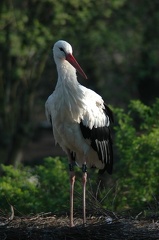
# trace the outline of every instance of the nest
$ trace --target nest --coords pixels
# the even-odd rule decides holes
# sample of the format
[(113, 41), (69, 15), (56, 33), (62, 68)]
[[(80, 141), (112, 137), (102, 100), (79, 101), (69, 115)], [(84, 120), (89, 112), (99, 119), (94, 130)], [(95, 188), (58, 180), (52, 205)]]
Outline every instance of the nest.
[(87, 220), (87, 225), (83, 227), (81, 217), (77, 214), (75, 214), (75, 220), (74, 218), (75, 227), (69, 229), (69, 216), (57, 216), (51, 213), (42, 213), (37, 215), (31, 216), (22, 216), (20, 217), (14, 216), (14, 210), (12, 207), (11, 212), (12, 212), (10, 217), (3, 216), (1, 213), (0, 220), (0, 240), (18, 240), (22, 239), (41, 240), (82, 240), (105, 240), (140, 239), (140, 240), (147, 239), (159, 239), (159, 221), (152, 219), (146, 220), (130, 219), (122, 218), (118, 216), (111, 212), (103, 212), (104, 214), (99, 213), (95, 216), (88, 213)]

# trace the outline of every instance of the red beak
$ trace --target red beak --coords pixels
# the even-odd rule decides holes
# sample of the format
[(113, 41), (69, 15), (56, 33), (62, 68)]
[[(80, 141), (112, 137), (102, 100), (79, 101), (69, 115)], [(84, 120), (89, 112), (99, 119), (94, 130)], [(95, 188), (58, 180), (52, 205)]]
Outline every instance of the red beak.
[(68, 54), (66, 56), (66, 60), (81, 74), (86, 80), (87, 78), (87, 76), (86, 75), (76, 60), (72, 54)]

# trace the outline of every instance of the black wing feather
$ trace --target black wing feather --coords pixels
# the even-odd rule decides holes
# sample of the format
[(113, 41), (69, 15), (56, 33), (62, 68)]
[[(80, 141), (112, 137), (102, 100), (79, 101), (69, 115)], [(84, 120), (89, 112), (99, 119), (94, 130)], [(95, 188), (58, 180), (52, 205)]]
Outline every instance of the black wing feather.
[[(101, 160), (105, 165), (104, 169), (100, 170), (100, 173), (102, 173), (106, 170), (110, 175), (112, 173), (113, 163), (113, 156), (112, 139), (110, 129), (111, 128), (106, 126), (102, 127), (96, 127), (98, 128), (93, 127), (91, 130), (90, 128), (85, 126), (81, 120), (80, 124), (80, 128), (84, 138), (87, 139), (89, 139), (91, 142), (91, 147), (97, 152), (99, 160)], [(108, 115), (111, 122), (115, 121), (114, 120), (112, 111), (109, 108), (109, 107), (105, 105), (105, 109), (103, 109), (106, 115)]]

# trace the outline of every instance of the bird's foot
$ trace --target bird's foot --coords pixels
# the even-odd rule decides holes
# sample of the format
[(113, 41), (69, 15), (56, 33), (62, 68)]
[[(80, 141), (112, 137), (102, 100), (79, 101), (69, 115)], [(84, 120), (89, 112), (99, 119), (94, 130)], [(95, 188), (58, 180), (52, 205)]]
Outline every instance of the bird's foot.
[(83, 227), (86, 227), (87, 223), (86, 225), (86, 222), (83, 222)]
[(75, 226), (73, 222), (70, 222), (70, 228), (74, 227)]

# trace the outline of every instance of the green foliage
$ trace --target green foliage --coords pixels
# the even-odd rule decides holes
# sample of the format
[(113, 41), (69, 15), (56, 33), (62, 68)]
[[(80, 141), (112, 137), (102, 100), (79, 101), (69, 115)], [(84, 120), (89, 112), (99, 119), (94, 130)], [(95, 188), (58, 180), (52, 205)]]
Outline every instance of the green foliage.
[(49, 211), (56, 212), (61, 211), (68, 208), (69, 192), (69, 185), (68, 174), (66, 170), (67, 168), (64, 160), (57, 158), (48, 158), (44, 160), (44, 165), (37, 166), (33, 169), (27, 167), (23, 167), (16, 169), (13, 168), (13, 166), (9, 166), (1, 165), (1, 169), (3, 174), (0, 180), (0, 189), (1, 193), (0, 198), (0, 208), (4, 210), (8, 208), (8, 203), (12, 205), (19, 211), (23, 213), (30, 213), (45, 212)]
[(150, 108), (139, 101), (131, 101), (127, 114), (121, 109), (116, 109), (115, 113), (118, 123), (118, 124), (115, 128), (115, 133), (116, 137), (115, 142), (118, 152), (119, 159), (116, 168), (116, 175), (118, 179), (118, 188), (116, 200), (116, 209), (131, 208), (135, 210), (143, 208), (147, 204), (154, 200), (154, 196), (158, 198), (159, 166), (159, 121), (158, 123), (159, 115), (159, 99), (154, 103)]
[[(21, 166), (15, 169), (13, 166), (6, 166), (1, 163), (1, 171), (2, 175), (0, 179), (0, 189), (1, 193), (0, 198), (0, 209), (8, 211), (10, 206), (8, 205), (13, 205), (16, 210), (22, 214), (26, 214), (44, 212), (50, 212), (50, 211), (54, 213), (69, 212), (69, 199), (70, 193), (69, 178), (69, 174), (67, 170), (68, 166), (68, 161), (65, 159), (57, 157), (55, 158), (48, 157), (44, 161), (43, 165), (38, 165), (33, 168)], [(76, 177), (74, 197), (74, 205), (75, 209), (81, 208), (82, 200), (81, 198), (82, 194), (82, 171), (77, 167), (75, 169), (76, 173)], [(94, 184), (94, 179), (92, 182), (91, 189)], [(87, 189), (89, 189), (89, 183)]]
[(66, 164), (66, 160), (64, 159), (56, 158), (52, 159), (51, 157), (45, 160), (45, 164), (40, 166), (36, 166), (35, 172), (38, 177), (39, 185), (39, 194), (38, 199), (38, 203), (40, 198), (40, 203), (37, 209), (41, 209), (43, 211), (60, 211), (65, 208), (66, 209), (68, 208), (69, 198), (69, 177), (67, 169), (68, 168), (68, 164)]

